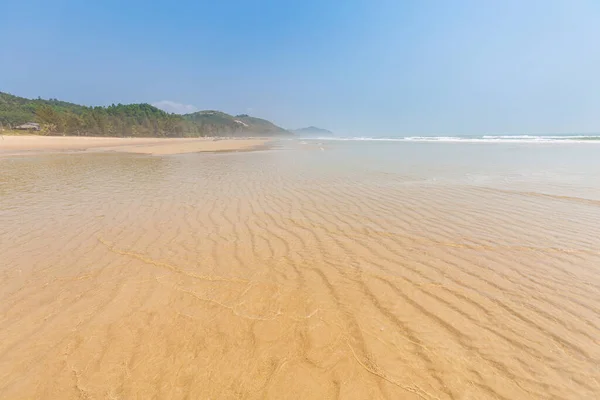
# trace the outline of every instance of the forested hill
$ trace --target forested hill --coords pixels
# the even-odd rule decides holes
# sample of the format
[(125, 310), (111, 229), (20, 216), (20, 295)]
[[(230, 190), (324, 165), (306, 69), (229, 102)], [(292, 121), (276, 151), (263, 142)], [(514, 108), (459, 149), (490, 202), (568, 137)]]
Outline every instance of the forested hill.
[(234, 116), (218, 111), (202, 111), (184, 115), (184, 119), (193, 123), (199, 127), (202, 131), (211, 132), (216, 135), (223, 134), (239, 134), (250, 133), (271, 135), (284, 134), (289, 134), (291, 133), (282, 128), (275, 125), (269, 121), (262, 119), (251, 117), (245, 114)]
[(300, 136), (333, 136), (333, 132), (329, 131), (329, 130), (316, 127), (312, 126), (309, 127), (293, 130), (293, 132)]
[(268, 135), (289, 134), (291, 133), (265, 120), (242, 115), (236, 117), (216, 111), (206, 111), (185, 115), (170, 114), (146, 103), (125, 105), (119, 104), (106, 107), (89, 107), (56, 100), (28, 99), (0, 92), (0, 128), (9, 129), (28, 122), (36, 122), (41, 124), (42, 128), (41, 134), (57, 134), (95, 136), (158, 137), (177, 137), (247, 135)]

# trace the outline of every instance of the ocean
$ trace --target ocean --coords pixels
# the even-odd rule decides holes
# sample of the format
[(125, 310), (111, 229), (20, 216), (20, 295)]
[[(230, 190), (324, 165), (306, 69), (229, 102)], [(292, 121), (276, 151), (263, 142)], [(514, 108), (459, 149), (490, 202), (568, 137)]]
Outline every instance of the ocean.
[(372, 137), (368, 136), (348, 137), (316, 137), (300, 138), (304, 140), (327, 140), (350, 141), (373, 141), (396, 142), (449, 142), (472, 143), (560, 143), (564, 142), (581, 143), (600, 143), (600, 134), (563, 134), (561, 135), (471, 135), (449, 136), (392, 136)]

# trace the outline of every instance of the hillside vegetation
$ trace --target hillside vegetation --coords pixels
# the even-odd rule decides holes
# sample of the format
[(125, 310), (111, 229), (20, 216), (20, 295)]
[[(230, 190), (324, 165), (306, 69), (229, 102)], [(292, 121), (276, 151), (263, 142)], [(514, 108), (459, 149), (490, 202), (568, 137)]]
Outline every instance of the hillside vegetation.
[(218, 111), (202, 111), (184, 115), (183, 118), (198, 127), (204, 132), (209, 132), (214, 135), (243, 134), (251, 133), (268, 135), (287, 134), (291, 133), (267, 120), (248, 116), (246, 114), (234, 116)]
[(203, 111), (186, 115), (170, 114), (146, 103), (125, 105), (121, 104), (104, 107), (88, 107), (52, 99), (28, 99), (0, 92), (0, 120), (1, 128), (10, 129), (27, 122), (36, 122), (42, 124), (42, 130), (39, 134), (55, 134), (91, 136), (158, 137), (183, 137), (245, 135), (268, 135), (289, 134), (291, 133), (265, 120), (244, 115), (234, 116), (216, 111)]
[(330, 131), (326, 129), (319, 128), (314, 126), (298, 129), (292, 131), (296, 134), (300, 136), (333, 136), (333, 132)]

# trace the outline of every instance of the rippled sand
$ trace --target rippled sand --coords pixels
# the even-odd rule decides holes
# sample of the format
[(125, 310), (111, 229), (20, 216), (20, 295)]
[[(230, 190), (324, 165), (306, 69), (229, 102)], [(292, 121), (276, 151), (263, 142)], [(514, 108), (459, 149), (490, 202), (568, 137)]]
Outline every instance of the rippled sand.
[(339, 151), (326, 145), (251, 153), (197, 154), (157, 157), (126, 154), (76, 154), (0, 159), (0, 399), (126, 399), (131, 398), (206, 399), (313, 398), (463, 399), (600, 398), (600, 201), (570, 193), (555, 194), (541, 183), (494, 185), (438, 178), (447, 165), (428, 171), (425, 165), (397, 166), (331, 162)]

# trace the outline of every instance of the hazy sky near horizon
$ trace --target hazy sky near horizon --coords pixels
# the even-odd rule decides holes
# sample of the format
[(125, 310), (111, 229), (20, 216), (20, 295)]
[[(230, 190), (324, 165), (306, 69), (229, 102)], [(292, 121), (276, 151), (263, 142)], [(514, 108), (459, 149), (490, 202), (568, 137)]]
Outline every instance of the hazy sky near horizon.
[(287, 129), (313, 125), (352, 135), (521, 134), (534, 133), (600, 132), (600, 0), (408, 1), (391, 0), (217, 1), (146, 1), (0, 0), (0, 90), (27, 97), (49, 97), (90, 105), (139, 102), (153, 103), (172, 111), (216, 109), (235, 114), (246, 113), (269, 119)]

